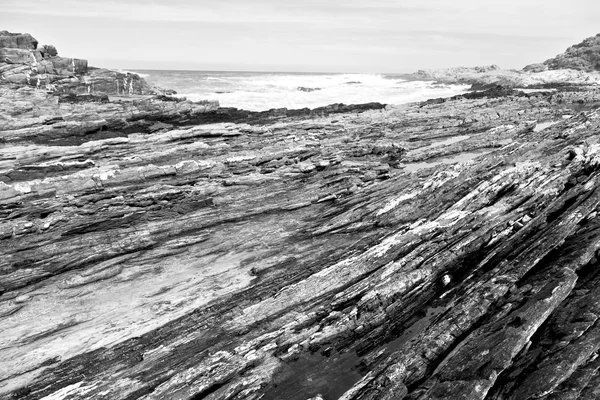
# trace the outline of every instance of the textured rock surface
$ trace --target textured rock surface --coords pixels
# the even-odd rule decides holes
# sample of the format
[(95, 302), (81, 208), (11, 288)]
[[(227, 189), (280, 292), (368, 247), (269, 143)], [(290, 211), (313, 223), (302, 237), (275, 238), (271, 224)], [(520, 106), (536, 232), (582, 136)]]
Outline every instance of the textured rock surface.
[(542, 63), (528, 65), (522, 71), (512, 70), (502, 70), (496, 65), (467, 68), (463, 67), (432, 70), (421, 70), (414, 74), (410, 74), (409, 77), (420, 79), (431, 79), (451, 83), (468, 83), (473, 85), (473, 89), (489, 88), (494, 85), (500, 85), (510, 88), (540, 88), (560, 86), (587, 86), (600, 84), (600, 33), (570, 47), (563, 53)]
[(600, 33), (595, 36), (586, 39), (582, 42), (570, 47), (563, 53), (553, 58), (548, 60), (543, 63), (548, 69), (570, 69), (586, 71), (600, 71)]
[(315, 109), (251, 112), (159, 96), (120, 96), (48, 92), (30, 86), (2, 84), (0, 92), (0, 399), (358, 399), (597, 399), (600, 385), (600, 270), (597, 257), (600, 249), (600, 90), (594, 85), (573, 87), (555, 83), (554, 91), (527, 93), (502, 86), (455, 97), (393, 107), (375, 103), (355, 106), (335, 105)]
[(0, 48), (7, 48), (18, 49), (33, 50), (37, 49), (38, 41), (29, 34), (13, 33), (6, 31), (0, 31)]
[[(336, 106), (310, 112), (284, 110), (256, 113), (159, 98), (56, 97), (32, 88), (5, 88), (1, 100), (15, 105), (1, 116), (0, 208), (1, 276), (0, 393), (8, 398), (46, 399), (233, 399), (316, 398), (331, 399), (530, 398), (573, 395), (593, 399), (598, 368), (597, 298), (598, 178), (600, 114), (594, 110), (600, 99), (598, 90), (547, 92), (492, 91), (437, 101), (388, 108)], [(557, 122), (544, 130), (536, 129), (536, 120)]]
[(486, 89), (496, 85), (511, 88), (551, 88), (559, 86), (584, 86), (600, 84), (600, 74), (596, 71), (589, 72), (570, 69), (563, 69), (549, 70), (538, 65), (526, 67), (525, 71), (509, 70), (504, 70), (495, 66), (467, 68), (463, 67), (432, 70), (422, 70), (407, 76), (412, 79), (429, 79), (447, 83), (464, 83), (471, 84), (474, 89)]
[(97, 68), (88, 68), (87, 60), (59, 57), (54, 46), (45, 45), (38, 49), (38, 41), (28, 34), (10, 33), (6, 31), (0, 31), (0, 84), (8, 83), (31, 86), (51, 92), (62, 93), (93, 94), (140, 95), (162, 93), (159, 89), (152, 87), (143, 79), (136, 74), (128, 72), (120, 72)]

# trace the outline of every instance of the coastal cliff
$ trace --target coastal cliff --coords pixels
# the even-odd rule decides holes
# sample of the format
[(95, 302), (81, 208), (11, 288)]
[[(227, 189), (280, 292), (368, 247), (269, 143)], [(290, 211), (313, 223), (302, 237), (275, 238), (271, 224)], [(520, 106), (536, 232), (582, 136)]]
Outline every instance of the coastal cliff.
[[(15, 78), (0, 83), (0, 399), (362, 399), (597, 399), (600, 386), (600, 267), (598, 260), (600, 245), (600, 92), (596, 73), (566, 70), (551, 72), (503, 72), (496, 67), (463, 71), (460, 79), (487, 90), (407, 105), (333, 105), (316, 109), (251, 112), (159, 95), (134, 97), (88, 93), (83, 72), (52, 77), (64, 92), (17, 79), (18, 67), (35, 77), (33, 64), (4, 63), (0, 71)], [(4, 34), (0, 38), (2, 48), (39, 52), (32, 36)], [(519, 75), (534, 90), (544, 78), (547, 91), (517, 90), (505, 77)], [(456, 79), (456, 73), (419, 73), (432, 79)]]
[(96, 94), (136, 95), (158, 94), (163, 92), (158, 89), (154, 88), (136, 74), (128, 72), (121, 72), (100, 68), (88, 67), (87, 60), (72, 58), (66, 58), (58, 56), (56, 48), (52, 46), (43, 46), (38, 49), (38, 41), (29, 34), (12, 33), (5, 31), (0, 31), (0, 82), (5, 82), (32, 86), (37, 88), (59, 93)]
[(570, 47), (563, 53), (553, 58), (547, 60), (542, 64), (536, 64), (525, 67), (525, 70), (531, 70), (536, 71), (547, 70), (570, 69), (589, 72), (594, 71), (600, 71), (600, 34), (586, 39), (580, 43)]

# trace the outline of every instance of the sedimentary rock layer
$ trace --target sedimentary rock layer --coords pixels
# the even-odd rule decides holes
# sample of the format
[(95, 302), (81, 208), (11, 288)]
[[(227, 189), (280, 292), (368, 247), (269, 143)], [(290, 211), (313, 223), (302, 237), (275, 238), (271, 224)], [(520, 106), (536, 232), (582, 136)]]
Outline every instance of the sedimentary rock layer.
[(0, 140), (0, 397), (26, 399), (307, 399), (320, 393), (324, 399), (473, 399), (596, 398), (598, 384), (598, 282), (600, 123), (597, 89), (532, 93), (498, 90), (403, 106), (333, 106), (317, 110), (250, 112), (164, 98), (55, 97), (31, 88), (6, 87), (1, 98), (15, 106), (1, 109)]
[(12, 33), (5, 31), (0, 31), (0, 83), (8, 83), (31, 86), (50, 92), (60, 93), (130, 95), (144, 95), (162, 93), (160, 89), (153, 87), (135, 73), (116, 71), (100, 68), (88, 67), (88, 60), (73, 58), (59, 57), (55, 47), (46, 45), (38, 49), (38, 41), (29, 34)]

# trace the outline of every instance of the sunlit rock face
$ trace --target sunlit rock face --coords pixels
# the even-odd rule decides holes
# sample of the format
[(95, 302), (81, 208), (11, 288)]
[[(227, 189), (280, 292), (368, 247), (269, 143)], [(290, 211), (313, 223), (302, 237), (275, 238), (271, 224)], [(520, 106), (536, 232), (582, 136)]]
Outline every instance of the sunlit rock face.
[(477, 399), (598, 398), (600, 334), (600, 272), (597, 256), (600, 246), (600, 92), (595, 85), (563, 86), (555, 72), (552, 90), (523, 92), (503, 85), (497, 68), (479, 68), (474, 73), (487, 75), (492, 88), (449, 98), (397, 106), (377, 104), (335, 105), (314, 109), (252, 112), (164, 96), (109, 95), (63, 84), (64, 92), (24, 83), (0, 85), (0, 399), (348, 399)]
[(136, 74), (128, 72), (121, 72), (98, 68), (89, 68), (87, 60), (72, 58), (59, 57), (55, 46), (45, 45), (38, 48), (38, 41), (29, 34), (10, 33), (6, 31), (0, 31), (0, 82), (31, 86), (53, 92), (62, 93), (127, 95), (143, 95), (161, 93), (159, 89), (153, 87)]

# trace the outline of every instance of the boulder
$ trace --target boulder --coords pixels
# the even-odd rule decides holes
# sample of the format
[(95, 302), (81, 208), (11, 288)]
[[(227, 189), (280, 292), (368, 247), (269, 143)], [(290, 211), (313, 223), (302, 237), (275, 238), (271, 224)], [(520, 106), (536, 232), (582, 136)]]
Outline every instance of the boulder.
[(37, 49), (38, 41), (29, 34), (13, 33), (6, 31), (0, 31), (0, 48), (12, 48), (29, 50), (33, 50)]
[(54, 57), (58, 55), (58, 53), (56, 47), (52, 45), (43, 45), (41, 49), (40, 49), (45, 57), (47, 56), (52, 57)]
[(548, 70), (548, 66), (546, 64), (542, 63), (537, 63), (533, 64), (530, 64), (523, 68), (523, 71), (536, 73), (546, 71)]

